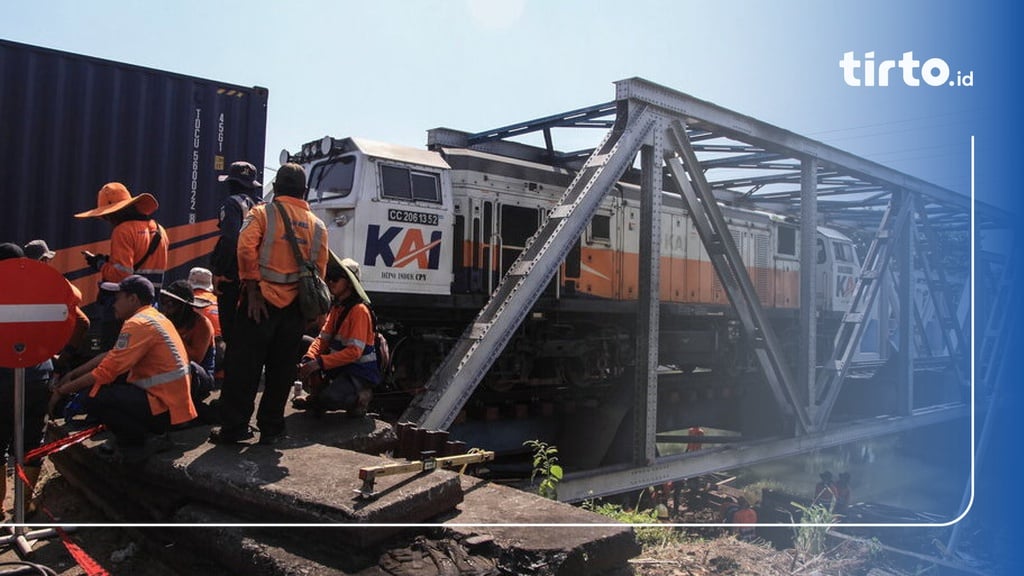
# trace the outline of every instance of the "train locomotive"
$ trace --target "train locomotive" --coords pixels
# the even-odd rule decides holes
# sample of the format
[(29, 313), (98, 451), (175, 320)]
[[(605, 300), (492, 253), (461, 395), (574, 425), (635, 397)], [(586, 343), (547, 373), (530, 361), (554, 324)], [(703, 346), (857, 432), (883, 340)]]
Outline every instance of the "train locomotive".
[[(362, 279), (393, 348), (393, 372), (388, 378), (390, 386), (411, 393), (419, 391), (542, 223), (575, 175), (571, 170), (537, 161), (461, 147), (435, 144), (426, 150), (354, 138), (325, 138), (307, 143), (295, 155), (283, 150), (280, 162), (298, 162), (308, 170), (310, 206), (328, 227), (330, 247), (340, 255), (356, 259), (362, 267)], [(634, 363), (638, 274), (640, 187), (627, 174), (606, 197), (517, 334), (483, 381), (480, 393), (508, 394), (518, 390), (535, 396), (540, 390), (588, 390), (611, 382)], [(678, 194), (663, 192), (660, 294), (661, 304), (660, 364), (684, 374), (696, 370), (733, 374), (754, 367), (726, 294)], [(721, 208), (764, 308), (795, 359), (800, 257), (799, 224), (788, 216), (725, 203)], [(835, 229), (817, 228), (817, 305), (822, 323), (836, 322), (849, 307), (859, 266), (853, 241)]]

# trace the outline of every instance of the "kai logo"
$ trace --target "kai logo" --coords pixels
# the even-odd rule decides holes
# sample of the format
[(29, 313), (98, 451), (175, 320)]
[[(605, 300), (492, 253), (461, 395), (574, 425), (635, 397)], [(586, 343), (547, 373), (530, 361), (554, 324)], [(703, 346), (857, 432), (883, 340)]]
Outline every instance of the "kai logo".
[[(391, 226), (382, 231), (380, 225), (373, 224), (368, 226), (364, 262), (368, 266), (377, 266), (378, 256), (386, 267), (403, 268), (414, 262), (417, 268), (424, 270), (437, 270), (439, 266), (442, 234), (440, 230), (432, 231), (429, 243), (423, 238), (423, 229)], [(401, 235), (401, 239), (397, 252), (393, 251), (392, 244)]]

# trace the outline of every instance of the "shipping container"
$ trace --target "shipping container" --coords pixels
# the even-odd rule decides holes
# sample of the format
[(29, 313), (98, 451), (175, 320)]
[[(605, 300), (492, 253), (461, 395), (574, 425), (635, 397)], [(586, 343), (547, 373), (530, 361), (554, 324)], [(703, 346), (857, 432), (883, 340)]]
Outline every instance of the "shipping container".
[(96, 207), (97, 192), (107, 181), (123, 182), (134, 195), (148, 191), (161, 203), (154, 217), (167, 229), (171, 244), (168, 281), (186, 276), (190, 266), (205, 265), (218, 236), (217, 217), (226, 187), (216, 179), (235, 160), (248, 160), (263, 174), (268, 92), (265, 88), (241, 86), (0, 40), (0, 179), (4, 207), (0, 211), (0, 240), (22, 244), (37, 238), (45, 239), (57, 255), (52, 263), (82, 290), (88, 303), (96, 297), (98, 274), (87, 268), (81, 250), (109, 254), (110, 225), (100, 219), (75, 219), (72, 214)]

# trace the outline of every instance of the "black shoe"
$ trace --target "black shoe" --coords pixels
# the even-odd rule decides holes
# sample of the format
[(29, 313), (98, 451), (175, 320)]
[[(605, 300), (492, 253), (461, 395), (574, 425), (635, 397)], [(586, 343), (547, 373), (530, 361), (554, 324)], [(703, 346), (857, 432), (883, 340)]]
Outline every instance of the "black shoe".
[(168, 433), (165, 432), (146, 439), (146, 448), (154, 454), (160, 454), (172, 450), (175, 446)]
[(251, 440), (254, 436), (251, 430), (247, 427), (240, 429), (222, 428), (212, 430), (207, 441), (214, 444), (239, 444)]
[(143, 464), (148, 459), (150, 452), (146, 449), (145, 445), (123, 445), (119, 447), (120, 461), (122, 465), (134, 466)]
[(285, 431), (282, 429), (278, 430), (261, 430), (258, 444), (268, 446), (274, 446), (281, 442), (286, 436)]

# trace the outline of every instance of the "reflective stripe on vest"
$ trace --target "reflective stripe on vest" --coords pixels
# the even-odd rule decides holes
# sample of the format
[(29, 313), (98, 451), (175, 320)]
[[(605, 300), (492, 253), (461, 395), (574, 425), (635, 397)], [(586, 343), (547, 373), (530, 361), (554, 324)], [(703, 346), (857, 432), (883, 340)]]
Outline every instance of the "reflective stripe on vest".
[(352, 364), (363, 364), (377, 361), (376, 349), (374, 345), (365, 343), (361, 340), (355, 338), (343, 339), (336, 335), (330, 340), (329, 347), (333, 352), (338, 351), (350, 346), (358, 346), (362, 351), (362, 355)]
[(189, 363), (179, 355), (177, 350), (169, 334), (158, 320), (148, 315), (144, 315), (147, 324), (156, 329), (167, 348), (171, 353), (176, 363), (179, 367), (172, 371), (156, 374), (152, 376), (134, 381), (130, 383), (140, 388), (145, 389), (175, 381), (189, 375)]
[[(267, 222), (259, 253), (259, 261), (261, 280), (282, 284), (289, 284), (298, 282), (301, 276), (301, 264), (295, 263), (299, 271), (292, 273), (282, 273), (269, 268), (274, 243), (277, 238), (277, 210), (274, 202), (265, 204)], [(307, 261), (317, 263), (322, 237), (324, 231), (318, 226), (314, 226), (311, 251)], [(285, 209), (280, 217), (285, 218), (290, 217)], [(286, 242), (290, 243), (289, 239), (285, 238)]]

